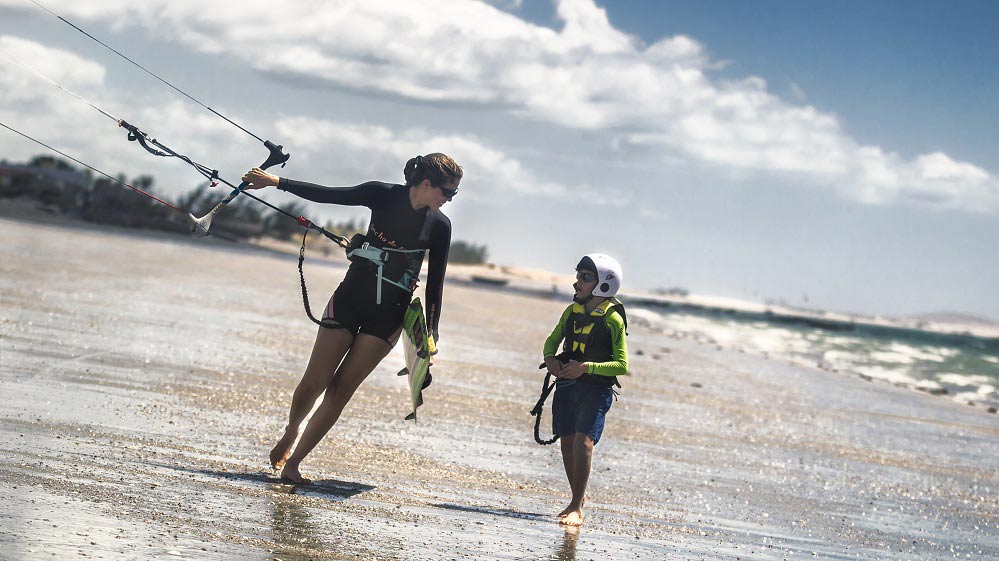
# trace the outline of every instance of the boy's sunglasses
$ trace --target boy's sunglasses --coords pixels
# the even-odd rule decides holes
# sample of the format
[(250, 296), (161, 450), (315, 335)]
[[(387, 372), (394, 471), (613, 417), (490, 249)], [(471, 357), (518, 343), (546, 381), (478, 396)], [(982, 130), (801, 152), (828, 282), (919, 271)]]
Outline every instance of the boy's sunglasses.
[(584, 271), (576, 271), (576, 279), (581, 282), (588, 283), (593, 282), (597, 280), (596, 274), (590, 271)]
[(438, 188), (446, 198), (452, 198), (458, 194), (458, 188), (448, 189), (442, 186), (438, 186)]

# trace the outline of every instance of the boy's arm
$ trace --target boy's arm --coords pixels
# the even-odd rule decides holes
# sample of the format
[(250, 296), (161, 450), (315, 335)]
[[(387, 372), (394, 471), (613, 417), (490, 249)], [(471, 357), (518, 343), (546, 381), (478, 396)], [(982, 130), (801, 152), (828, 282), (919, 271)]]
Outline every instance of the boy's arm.
[(558, 354), (558, 348), (564, 337), (564, 327), (568, 317), (570, 315), (572, 306), (570, 305), (563, 313), (554, 329), (547, 339), (544, 346), (543, 355), (545, 359), (552, 357)]
[(610, 331), (612, 347), (612, 356), (609, 362), (590, 362), (586, 373), (604, 376), (619, 376), (628, 374), (628, 358), (624, 322), (619, 313), (613, 312), (605, 320)]

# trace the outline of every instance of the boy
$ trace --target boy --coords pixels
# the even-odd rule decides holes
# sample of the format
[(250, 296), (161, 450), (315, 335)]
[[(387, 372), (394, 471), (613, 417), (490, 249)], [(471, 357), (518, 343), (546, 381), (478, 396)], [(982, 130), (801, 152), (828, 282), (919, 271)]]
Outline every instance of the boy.
[[(611, 407), (618, 376), (627, 374), (626, 320), (623, 306), (615, 297), (621, 285), (622, 271), (619, 263), (606, 254), (588, 254), (577, 263), (574, 301), (564, 312), (544, 346), (544, 362), (549, 372), (557, 378), (552, 410), (554, 434), (560, 438), (564, 466), (572, 494), (571, 502), (558, 516), (560, 524), (577, 527), (582, 524), (582, 507), (592, 461), (593, 447), (600, 439), (606, 413)], [(563, 353), (556, 355), (558, 346), (564, 340)]]

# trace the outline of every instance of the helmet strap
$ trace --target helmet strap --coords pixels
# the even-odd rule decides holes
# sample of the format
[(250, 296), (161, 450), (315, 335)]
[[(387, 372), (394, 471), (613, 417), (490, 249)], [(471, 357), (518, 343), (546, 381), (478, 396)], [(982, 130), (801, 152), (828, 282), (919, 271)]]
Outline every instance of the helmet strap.
[(573, 301), (582, 305), (584, 305), (590, 302), (594, 297), (595, 296), (591, 293), (590, 295), (585, 298), (581, 298), (577, 296), (573, 295)]

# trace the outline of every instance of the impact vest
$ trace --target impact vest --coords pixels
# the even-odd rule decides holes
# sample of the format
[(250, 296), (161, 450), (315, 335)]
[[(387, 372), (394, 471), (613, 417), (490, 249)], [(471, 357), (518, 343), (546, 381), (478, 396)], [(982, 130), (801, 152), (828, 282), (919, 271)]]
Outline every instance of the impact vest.
[[(584, 306), (578, 303), (573, 303), (571, 312), (563, 328), (564, 339), (563, 352), (560, 356), (580, 362), (606, 362), (612, 360), (612, 342), (610, 330), (606, 322), (607, 316), (614, 311), (619, 312), (627, 329), (627, 320), (622, 303), (614, 297), (593, 308), (591, 312), (587, 313)], [(600, 376), (584, 374), (586, 381), (603, 382), (609, 385), (619, 385), (616, 376)]]

